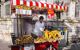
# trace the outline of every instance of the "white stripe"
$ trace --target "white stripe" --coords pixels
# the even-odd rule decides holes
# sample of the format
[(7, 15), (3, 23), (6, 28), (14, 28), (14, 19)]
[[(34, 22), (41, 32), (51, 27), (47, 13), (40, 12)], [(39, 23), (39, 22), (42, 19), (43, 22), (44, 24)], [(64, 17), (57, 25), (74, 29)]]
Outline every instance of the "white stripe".
[(13, 1), (13, 5), (16, 5), (16, 2), (18, 1), (14, 0)]
[(23, 5), (23, 0), (20, 0), (20, 5)]
[(60, 8), (60, 6), (58, 6), (58, 11)]
[(64, 9), (63, 5), (62, 8), (63, 9)]
[(56, 5), (54, 3), (54, 8), (56, 8)]
[(39, 4), (40, 9), (41, 8), (41, 4), (42, 3), (38, 2)]
[(51, 5), (49, 5), (49, 8), (51, 8)]
[(36, 4), (33, 0), (33, 6), (36, 6)]
[(46, 7), (46, 4), (44, 4), (44, 7)]
[(27, 2), (27, 6), (30, 6), (30, 2), (28, 0)]

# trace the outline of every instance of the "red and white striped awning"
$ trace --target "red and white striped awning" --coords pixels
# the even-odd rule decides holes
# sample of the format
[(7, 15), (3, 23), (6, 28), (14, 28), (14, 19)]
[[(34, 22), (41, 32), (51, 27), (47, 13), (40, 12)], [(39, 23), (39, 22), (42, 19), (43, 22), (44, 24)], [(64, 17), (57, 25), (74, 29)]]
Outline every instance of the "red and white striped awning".
[(55, 4), (50, 4), (38, 2), (31, 1), (23, 0), (12, 0), (12, 5), (24, 5), (29, 7), (36, 6), (41, 8), (41, 7), (45, 8), (43, 7), (50, 8), (51, 8), (59, 10), (67, 10), (67, 6), (62, 6)]

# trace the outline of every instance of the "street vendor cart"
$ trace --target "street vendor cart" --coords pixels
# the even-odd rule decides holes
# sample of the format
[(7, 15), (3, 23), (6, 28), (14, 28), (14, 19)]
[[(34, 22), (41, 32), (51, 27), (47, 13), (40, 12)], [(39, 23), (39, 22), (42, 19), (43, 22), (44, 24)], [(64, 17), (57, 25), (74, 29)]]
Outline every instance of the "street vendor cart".
[[(34, 24), (36, 20), (33, 20), (31, 19), (35, 17), (35, 18), (39, 18), (34, 16), (38, 16), (38, 14), (44, 14), (47, 16), (45, 17), (44, 17), (46, 22), (47, 22), (48, 22), (48, 20), (52, 19), (52, 21), (55, 13), (56, 13), (57, 16), (57, 13), (55, 12), (62, 12), (66, 11), (67, 10), (67, 6), (62, 6), (55, 4), (51, 4), (39, 2), (30, 1), (22, 0), (11, 0), (11, 10), (12, 12), (14, 8), (16, 17), (15, 19), (17, 20), (15, 20), (17, 25), (16, 24), (17, 28), (16, 31), (18, 32), (15, 33), (15, 30), (14, 32), (16, 39), (15, 41), (14, 39), (15, 43), (16, 44), (11, 45), (11, 50), (51, 50), (49, 49), (53, 50), (56, 49), (54, 50), (58, 50), (58, 44), (59, 42), (57, 41), (61, 40), (60, 30), (56, 29), (52, 30), (54, 29), (51, 27), (52, 29), (48, 29), (50, 28), (50, 25), (48, 28), (47, 23), (46, 24), (46, 28), (43, 32), (43, 36), (42, 37), (32, 38), (34, 37), (30, 34), (26, 33), (27, 32), (23, 30), (25, 29), (24, 28), (27, 26), (29, 25), (24, 26), (25, 24), (22, 23), (26, 23), (23, 21), (27, 20), (29, 24), (31, 22), (34, 27)], [(29, 26), (31, 27), (30, 24)], [(30, 18), (31, 20), (29, 20)], [(24, 27), (23, 29), (23, 25)], [(27, 29), (29, 29), (28, 27)]]

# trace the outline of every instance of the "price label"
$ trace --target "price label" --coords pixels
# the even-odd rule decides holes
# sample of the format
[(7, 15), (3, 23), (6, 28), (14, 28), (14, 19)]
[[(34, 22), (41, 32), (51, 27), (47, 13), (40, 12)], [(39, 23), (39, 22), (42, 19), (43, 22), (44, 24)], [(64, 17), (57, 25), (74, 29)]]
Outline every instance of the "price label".
[(32, 10), (29, 10), (29, 14), (32, 15)]
[(26, 10), (23, 9), (23, 14), (26, 14)]
[(20, 10), (18, 9), (16, 9), (16, 14), (20, 14)]
[(23, 14), (23, 9), (20, 9), (20, 14)]
[(31, 10), (27, 10), (27, 15), (32, 15), (32, 11)]

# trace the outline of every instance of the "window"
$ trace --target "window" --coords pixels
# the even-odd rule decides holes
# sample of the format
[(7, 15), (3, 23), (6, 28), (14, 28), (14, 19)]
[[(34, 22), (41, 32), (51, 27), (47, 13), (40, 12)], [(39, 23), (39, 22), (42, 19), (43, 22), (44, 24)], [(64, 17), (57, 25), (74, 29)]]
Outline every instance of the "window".
[(10, 0), (5, 0), (5, 2), (9, 1)]
[(45, 0), (45, 2), (50, 3), (48, 4), (53, 4), (53, 0), (46, 0), (48, 1)]
[(10, 15), (10, 4), (7, 4), (6, 7), (6, 15)]
[(40, 2), (45, 3), (48, 1), (46, 0), (40, 0)]
[(77, 2), (75, 9), (76, 7), (75, 13), (75, 17), (79, 17), (79, 4)]
[(31, 0), (34, 1), (39, 1), (37, 0)]
[(0, 0), (0, 4), (1, 4), (1, 0)]
[(0, 18), (1, 16), (1, 4), (0, 6)]
[(32, 0), (35, 1), (39, 2), (41, 0)]
[(76, 27), (76, 32), (77, 34), (80, 33), (80, 27)]

